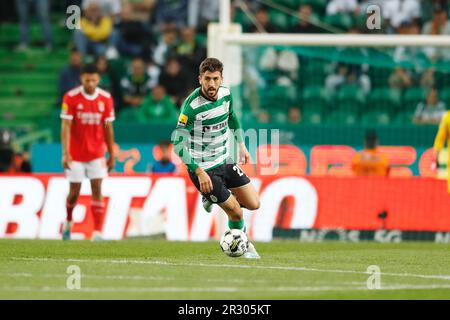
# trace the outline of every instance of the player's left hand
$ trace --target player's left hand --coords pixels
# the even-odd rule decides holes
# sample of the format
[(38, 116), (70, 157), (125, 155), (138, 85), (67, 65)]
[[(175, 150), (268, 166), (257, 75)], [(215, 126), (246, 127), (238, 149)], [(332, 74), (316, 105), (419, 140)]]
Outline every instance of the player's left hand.
[(114, 157), (109, 157), (107, 161), (107, 164), (108, 172), (110, 172), (114, 169), (115, 165), (115, 161)]
[(239, 164), (246, 164), (250, 163), (251, 159), (250, 155), (244, 143), (241, 143), (239, 149)]

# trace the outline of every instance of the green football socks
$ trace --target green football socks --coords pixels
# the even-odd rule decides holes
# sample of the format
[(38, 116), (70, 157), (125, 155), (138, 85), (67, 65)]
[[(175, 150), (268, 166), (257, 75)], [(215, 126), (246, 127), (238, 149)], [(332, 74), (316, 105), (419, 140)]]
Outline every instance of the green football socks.
[(229, 220), (228, 223), (228, 227), (231, 229), (239, 229), (245, 231), (244, 229), (245, 227), (244, 223), (244, 219), (242, 219), (238, 221), (233, 221)]

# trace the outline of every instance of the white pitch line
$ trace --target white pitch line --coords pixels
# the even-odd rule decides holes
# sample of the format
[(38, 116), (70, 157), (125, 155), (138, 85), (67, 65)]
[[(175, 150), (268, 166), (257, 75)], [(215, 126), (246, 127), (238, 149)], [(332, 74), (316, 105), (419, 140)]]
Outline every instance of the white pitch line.
[[(148, 280), (153, 281), (189, 281), (189, 279), (180, 280), (180, 278), (170, 277), (144, 276), (138, 276), (116, 275), (89, 275), (83, 273), (82, 276), (84, 278), (101, 279), (114, 280), (127, 280), (144, 281)], [(29, 277), (38, 278), (67, 278), (67, 275), (59, 274), (42, 274), (20, 273), (0, 273), (0, 277), (4, 276), (7, 277), (18, 278), (22, 277), (31, 278)], [(273, 282), (268, 280), (252, 279), (241, 279), (237, 278), (233, 279), (207, 279), (203, 278), (201, 282), (213, 282), (236, 283), (259, 283), (263, 284), (267, 283), (271, 283)]]
[(83, 288), (71, 290), (63, 287), (40, 287), (40, 288), (20, 286), (19, 287), (9, 286), (4, 287), (0, 287), (0, 291), (8, 291), (37, 292), (65, 292), (69, 293), (86, 292), (134, 292), (138, 293), (165, 292), (236, 292), (240, 290), (238, 288), (218, 287), (207, 287), (203, 288), (189, 287), (154, 287), (150, 288), (140, 287), (99, 287), (101, 288), (91, 287)]
[[(163, 281), (176, 281), (177, 279), (173, 277), (169, 277), (147, 276), (139, 276), (117, 275), (94, 275), (82, 274), (83, 278), (101, 279), (116, 280), (131, 280), (140, 281), (144, 280)], [(30, 278), (28, 277), (51, 278), (67, 278), (67, 275), (51, 274), (42, 274), (20, 273), (0, 273), (0, 276), (13, 277), (25, 277)]]
[[(115, 275), (94, 275), (82, 274), (82, 278), (113, 280), (128, 280), (143, 281), (147, 280), (154, 281), (189, 281), (189, 279), (180, 280), (180, 279), (172, 277), (139, 276)], [(252, 283), (250, 284), (258, 283), (263, 284), (272, 283), (274, 282), (269, 280), (247, 279), (210, 279), (204, 278), (201, 282), (218, 283), (216, 282), (231, 283), (237, 283), (241, 284)], [(33, 277), (34, 278), (50, 278), (48, 279), (57, 278), (67, 278), (67, 275), (59, 274), (42, 274), (20, 273), (0, 273), (0, 276), (12, 277), (13, 278), (18, 278), (22, 277), (27, 278)], [(353, 281), (351, 282), (341, 282), (340, 284), (344, 285), (348, 285), (350, 287), (358, 286), (363, 287), (366, 285), (366, 282), (359, 282)], [(287, 280), (290, 284), (302, 283), (295, 281)], [(400, 288), (403, 284), (394, 285), (392, 284), (388, 287), (394, 286)]]
[(13, 277), (31, 277), (34, 276), (30, 273), (0, 273), (0, 276)]
[[(177, 263), (154, 260), (129, 260), (123, 259), (119, 260), (115, 259), (65, 259), (43, 258), (30, 258), (12, 257), (11, 260), (30, 261), (39, 261), (46, 262), (50, 261), (59, 262), (97, 263), (118, 264), (145, 264), (156, 265), (179, 266), (191, 267), (224, 268), (253, 269), (268, 270), (302, 271), (309, 272), (336, 273), (365, 274), (363, 275), (371, 274), (364, 271), (331, 269), (324, 269), (301, 267), (275, 266), (242, 265), (218, 264), (192, 263)], [(444, 280), (450, 280), (450, 275), (430, 275), (407, 273), (380, 273), (381, 276), (403, 277), (408, 278), (418, 278)]]
[(373, 291), (371, 292), (382, 291), (411, 290), (449, 289), (450, 285), (392, 285), (390, 286), (383, 286), (379, 289), (375, 290), (370, 290), (363, 286), (352, 287), (350, 286), (345, 287), (341, 286), (329, 286), (281, 287), (244, 288), (232, 287), (154, 287), (150, 288), (140, 287), (93, 287), (81, 288), (73, 291), (63, 287), (42, 287), (8, 286), (0, 287), (0, 292), (48, 292), (50, 293), (55, 292), (75, 293), (79, 292), (88, 293), (90, 292), (95, 293), (103, 292), (104, 293), (112, 292), (151, 293), (181, 293), (204, 292), (229, 293), (244, 292), (309, 292), (352, 291)]

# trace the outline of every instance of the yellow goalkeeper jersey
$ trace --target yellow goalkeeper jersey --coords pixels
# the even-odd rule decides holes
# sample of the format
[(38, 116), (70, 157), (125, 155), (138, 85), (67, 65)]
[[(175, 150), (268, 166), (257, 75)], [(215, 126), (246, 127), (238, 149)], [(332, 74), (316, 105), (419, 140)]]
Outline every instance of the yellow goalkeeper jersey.
[[(438, 152), (444, 148), (446, 142), (450, 137), (450, 111), (447, 111), (443, 116), (440, 123), (439, 129), (434, 142), (434, 150)], [(447, 166), (447, 170), (449, 175), (448, 180), (448, 191), (450, 194), (450, 156), (449, 159)]]
[(441, 120), (438, 132), (435, 139), (434, 146), (435, 151), (439, 151), (443, 149), (445, 145), (445, 143), (449, 136), (450, 130), (450, 111), (447, 111), (443, 116)]

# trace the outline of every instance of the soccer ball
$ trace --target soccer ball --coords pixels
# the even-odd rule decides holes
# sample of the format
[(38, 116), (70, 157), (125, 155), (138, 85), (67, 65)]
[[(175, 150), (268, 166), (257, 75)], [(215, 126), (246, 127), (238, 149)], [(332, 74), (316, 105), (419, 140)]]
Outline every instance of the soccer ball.
[(246, 234), (242, 230), (236, 229), (232, 229), (225, 232), (221, 238), (220, 242), (220, 246), (223, 252), (227, 255), (231, 257), (238, 257), (242, 255), (247, 252), (248, 246), (248, 239)]

